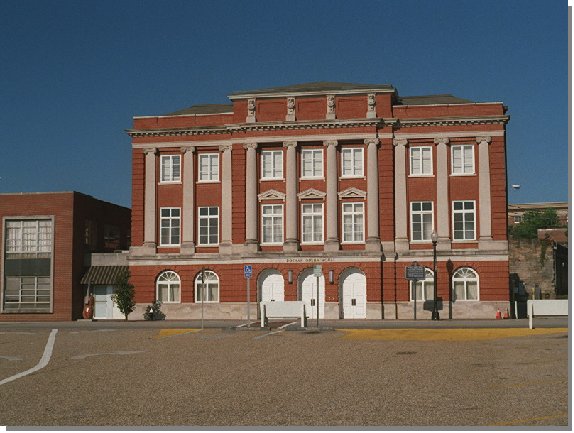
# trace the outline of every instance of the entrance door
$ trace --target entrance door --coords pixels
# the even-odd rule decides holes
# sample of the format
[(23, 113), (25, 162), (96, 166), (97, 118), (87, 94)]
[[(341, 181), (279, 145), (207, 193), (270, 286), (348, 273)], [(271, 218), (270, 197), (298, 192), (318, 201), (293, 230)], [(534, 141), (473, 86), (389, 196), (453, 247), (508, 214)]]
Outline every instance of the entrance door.
[[(306, 314), (310, 319), (317, 319), (317, 306), (316, 302), (317, 292), (317, 278), (312, 273), (304, 278), (301, 284), (301, 300), (305, 302)], [(325, 280), (322, 275), (319, 279), (319, 319), (324, 318), (325, 290)]]
[(114, 291), (114, 286), (108, 286), (98, 285), (93, 287), (94, 301), (94, 319), (119, 319), (124, 318), (122, 314), (114, 303), (111, 297)]
[(353, 272), (347, 276), (343, 282), (343, 317), (346, 319), (366, 319), (366, 279), (365, 275), (359, 272)]
[(272, 301), (283, 302), (284, 300), (284, 280), (282, 275), (278, 272), (276, 273), (272, 273), (265, 277), (262, 283), (261, 288), (261, 301), (264, 302)]

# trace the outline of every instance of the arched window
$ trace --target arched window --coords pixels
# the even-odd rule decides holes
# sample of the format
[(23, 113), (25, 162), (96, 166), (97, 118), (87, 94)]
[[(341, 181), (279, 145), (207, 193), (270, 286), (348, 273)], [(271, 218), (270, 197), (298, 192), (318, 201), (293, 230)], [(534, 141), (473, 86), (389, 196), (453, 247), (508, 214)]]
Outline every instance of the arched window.
[(464, 267), (457, 270), (453, 275), (453, 284), (454, 300), (479, 300), (479, 287), (478, 274), (471, 268)]
[[(432, 270), (428, 268), (425, 268), (425, 280), (419, 281), (416, 282), (416, 300), (419, 301), (434, 300), (434, 274)], [(412, 302), (414, 299), (414, 289), (415, 285), (412, 280), (410, 283), (410, 298)]]
[(178, 274), (172, 271), (164, 271), (158, 276), (156, 284), (156, 298), (163, 303), (180, 303), (180, 278)]
[[(212, 271), (207, 270), (198, 274), (195, 280), (195, 302), (198, 303), (202, 301), (202, 285), (203, 287), (203, 292), (205, 295), (204, 302), (219, 302), (219, 279), (216, 273)], [(203, 285), (202, 282), (202, 273), (203, 275)]]

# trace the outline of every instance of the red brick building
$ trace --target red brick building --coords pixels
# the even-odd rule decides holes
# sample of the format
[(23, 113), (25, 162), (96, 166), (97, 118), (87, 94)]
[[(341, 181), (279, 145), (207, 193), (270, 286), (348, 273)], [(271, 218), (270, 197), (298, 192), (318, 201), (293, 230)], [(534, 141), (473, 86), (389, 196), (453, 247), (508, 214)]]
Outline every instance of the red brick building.
[(0, 321), (61, 321), (81, 318), (85, 291), (79, 282), (89, 265), (90, 252), (109, 252), (128, 249), (130, 240), (130, 210), (77, 192), (58, 192), (54, 193), (24, 193), (0, 194), (1, 243), (0, 280)]
[[(132, 138), (132, 246), (128, 260), (140, 309), (158, 297), (168, 318), (199, 318), (200, 314), (202, 268), (206, 270), (205, 318), (245, 318), (247, 293), (242, 266), (253, 265), (252, 300), (302, 300), (315, 307), (316, 279), (311, 275), (314, 264), (322, 264), (323, 275), (319, 283), (320, 316), (327, 318), (412, 318), (416, 299), (419, 318), (429, 318), (428, 304), (434, 297), (432, 232), (437, 238), (437, 289), (442, 318), (448, 317), (449, 306), (453, 318), (491, 318), (509, 300), (505, 144), (506, 107), (500, 102), (476, 103), (449, 95), (401, 97), (393, 86), (322, 82), (233, 93), (230, 105), (201, 105), (164, 115), (134, 117), (133, 128), (127, 132)], [(425, 281), (417, 283), (416, 295), (405, 277), (405, 267), (416, 261), (427, 268)]]

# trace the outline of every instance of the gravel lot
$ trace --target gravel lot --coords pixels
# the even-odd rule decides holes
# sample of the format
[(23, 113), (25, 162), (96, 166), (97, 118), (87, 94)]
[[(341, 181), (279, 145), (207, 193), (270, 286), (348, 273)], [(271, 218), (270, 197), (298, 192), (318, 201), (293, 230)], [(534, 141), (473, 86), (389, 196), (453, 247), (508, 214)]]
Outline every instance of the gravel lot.
[[(234, 331), (215, 329), (178, 331), (173, 329), (87, 329), (83, 327), (59, 329), (50, 362), (44, 369), (0, 386), (0, 425), (21, 426), (345, 426), (568, 426), (568, 334), (564, 332), (485, 340), (474, 339), (472, 329), (464, 341), (419, 340), (361, 338), (362, 330), (311, 332)], [(50, 330), (40, 328), (21, 331), (0, 328), (0, 381), (35, 365), (42, 356)], [(387, 336), (395, 330), (378, 330)]]

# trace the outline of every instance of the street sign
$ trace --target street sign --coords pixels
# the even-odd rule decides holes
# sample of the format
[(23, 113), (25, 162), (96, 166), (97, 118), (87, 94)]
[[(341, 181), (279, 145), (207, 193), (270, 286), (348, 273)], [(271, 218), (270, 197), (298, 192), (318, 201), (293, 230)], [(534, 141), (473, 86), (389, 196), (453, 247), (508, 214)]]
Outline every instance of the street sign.
[(252, 266), (250, 265), (244, 265), (244, 275), (246, 279), (250, 279), (252, 276)]
[(315, 265), (313, 269), (313, 275), (317, 277), (323, 276), (322, 275), (322, 266), (320, 265)]
[(422, 266), (407, 266), (405, 269), (405, 277), (407, 280), (411, 280), (418, 281), (425, 280), (425, 268)]

